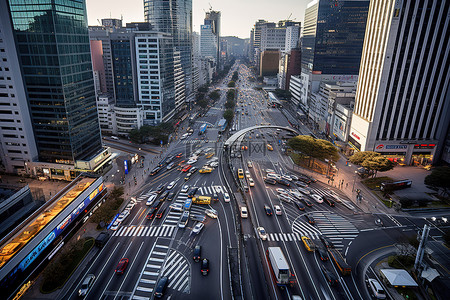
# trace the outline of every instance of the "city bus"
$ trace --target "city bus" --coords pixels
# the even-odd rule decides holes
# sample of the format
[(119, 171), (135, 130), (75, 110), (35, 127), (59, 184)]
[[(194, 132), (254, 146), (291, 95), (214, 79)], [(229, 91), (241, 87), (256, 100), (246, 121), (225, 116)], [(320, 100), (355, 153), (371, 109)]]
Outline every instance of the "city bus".
[(338, 268), (342, 275), (350, 275), (351, 273), (351, 269), (350, 265), (347, 264), (345, 260), (337, 249), (333, 248), (327, 248), (331, 258), (334, 262), (337, 268)]
[(402, 189), (406, 188), (411, 187), (412, 183), (412, 181), (407, 179), (406, 180), (402, 180), (393, 182), (382, 182), (381, 185), (380, 190), (383, 191), (390, 191)]
[(279, 286), (285, 286), (290, 283), (294, 283), (292, 282), (293, 277), (290, 271), (289, 265), (280, 247), (268, 247), (266, 254), (271, 268), (271, 272), (278, 287)]
[(209, 205), (211, 202), (211, 197), (205, 196), (201, 196), (197, 197), (193, 197), (192, 199), (192, 202), (195, 204), (202, 204)]

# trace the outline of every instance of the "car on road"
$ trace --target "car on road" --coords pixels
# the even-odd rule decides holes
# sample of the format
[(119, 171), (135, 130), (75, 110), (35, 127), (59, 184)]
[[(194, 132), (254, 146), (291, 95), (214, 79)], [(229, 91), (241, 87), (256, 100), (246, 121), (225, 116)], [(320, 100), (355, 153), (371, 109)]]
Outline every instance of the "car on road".
[(176, 194), (175, 192), (170, 192), (167, 197), (166, 200), (168, 201), (172, 201), (174, 198)]
[(292, 178), (288, 175), (282, 175), (281, 178), (288, 181), (292, 181)]
[(161, 184), (156, 188), (156, 192), (159, 194), (161, 194), (165, 189), (165, 184)]
[(193, 158), (190, 158), (187, 162), (187, 164), (191, 165), (197, 162), (197, 159)]
[(163, 297), (165, 291), (168, 285), (169, 280), (167, 276), (164, 276), (160, 278), (156, 286), (155, 290), (155, 294), (154, 294), (156, 298), (160, 298)]
[(206, 221), (206, 217), (205, 215), (195, 214), (190, 214), (190, 218), (195, 221), (201, 222), (205, 222)]
[(147, 216), (146, 218), (150, 220), (153, 219), (157, 210), (157, 207), (152, 206), (151, 208), (150, 206), (149, 212), (148, 210)]
[(266, 215), (270, 216), (274, 213), (272, 213), (272, 209), (267, 205), (264, 205), (264, 208)]
[(305, 210), (305, 205), (302, 205), (304, 204), (298, 201), (296, 201), (294, 202), (297, 208), (302, 211)]
[(289, 174), (290, 178), (294, 181), (298, 181), (299, 177), (294, 174)]
[(119, 217), (115, 220), (119, 222), (123, 222), (130, 213), (130, 211), (128, 210), (124, 210), (119, 216)]
[(115, 273), (118, 274), (123, 274), (127, 266), (128, 266), (129, 260), (128, 258), (122, 258), (119, 262), (115, 270)]
[(220, 162), (215, 161), (213, 162), (212, 162), (208, 165), (210, 165), (210, 167), (216, 168), (214, 167), (218, 167), (219, 163)]
[(213, 170), (212, 168), (205, 166), (203, 166), (199, 171), (199, 173), (203, 174), (207, 174), (212, 172)]
[(290, 182), (284, 179), (279, 179), (276, 181), (280, 184), (284, 185), (288, 187), (290, 187)]
[(150, 175), (153, 176), (157, 174), (162, 168), (159, 166), (156, 167), (150, 171)]
[(326, 261), (329, 260), (329, 257), (327, 252), (323, 246), (319, 245), (317, 248), (318, 251), (317, 252), (319, 253), (319, 257), (322, 261)]
[(151, 194), (148, 199), (146, 203), (147, 207), (148, 206), (152, 205), (157, 196), (157, 194)]
[(190, 172), (188, 173), (187, 173), (184, 179), (186, 181), (188, 181), (192, 175), (192, 173)]
[(248, 181), (250, 187), (254, 187), (255, 185), (255, 184), (252, 178), (250, 177), (249, 176)]
[(257, 232), (259, 236), (262, 240), (267, 240), (267, 234), (264, 228), (262, 227), (257, 227)]
[(168, 207), (172, 210), (177, 211), (183, 211), (183, 205), (176, 203), (172, 204)]
[(320, 204), (321, 203), (323, 203), (323, 199), (320, 195), (316, 194), (311, 194), (310, 197), (314, 199), (316, 202)]
[(190, 189), (188, 193), (188, 197), (191, 198), (195, 195), (199, 188), (194, 186), (193, 186), (191, 187), (190, 188)]
[(195, 262), (199, 262), (201, 258), (201, 247), (200, 245), (196, 245), (194, 248), (193, 253), (193, 259)]
[(180, 153), (176, 155), (176, 158), (181, 158), (183, 155), (183, 153)]
[(282, 215), (282, 211), (280, 206), (278, 205), (274, 205), (274, 210), (276, 215)]
[(332, 197), (328, 196), (325, 195), (321, 197), (323, 197), (323, 202), (324, 202), (330, 206), (330, 207), (334, 207), (335, 206), (335, 202), (330, 198)]
[(208, 275), (209, 271), (209, 260), (205, 258), (205, 259), (202, 260), (201, 267), (201, 274), (205, 276)]
[(165, 209), (164, 207), (163, 209), (159, 209), (156, 215), (156, 218), (160, 219), (164, 215)]
[(375, 279), (368, 278), (368, 284), (371, 290), (371, 291), (376, 299), (386, 299), (386, 294), (383, 288), (379, 282)]
[(194, 166), (195, 167), (193, 167), (189, 170), (191, 174), (195, 173), (198, 169), (198, 168)]
[(179, 221), (178, 226), (180, 228), (185, 228), (189, 220), (189, 211), (185, 210), (182, 215)]
[(193, 165), (187, 164), (189, 165), (184, 166), (181, 171), (186, 173), (187, 172), (189, 171), (192, 166)]
[(217, 218), (218, 214), (218, 212), (214, 209), (210, 208), (212, 209), (207, 209), (205, 210), (205, 214), (211, 218), (215, 218), (213, 219)]
[(96, 278), (94, 274), (87, 274), (82, 283), (80, 288), (78, 292), (78, 296), (81, 297), (85, 297), (92, 286)]
[(334, 246), (332, 242), (327, 238), (322, 235), (321, 234), (320, 239), (324, 245), (325, 247), (330, 248), (334, 248)]
[(174, 181), (170, 182), (166, 188), (168, 190), (172, 189), (175, 185), (176, 183), (177, 182)]
[(288, 203), (290, 203), (294, 200), (291, 197), (285, 194), (279, 194), (278, 196), (280, 200), (284, 201)]
[(330, 271), (323, 265), (321, 265), (321, 270), (327, 282), (330, 286), (334, 286), (333, 285), (338, 283), (338, 280), (335, 274)]
[(307, 188), (308, 186), (309, 185), (303, 182), (298, 180), (298, 181), (293, 182), (299, 187), (303, 188)]
[(301, 239), (302, 240), (307, 251), (314, 252), (316, 248), (314, 243), (313, 240), (312, 240), (306, 236), (302, 236)]
[(168, 164), (166, 168), (168, 170), (172, 169), (174, 167), (175, 163), (176, 162), (172, 162)]
[(269, 184), (274, 185), (276, 184), (276, 180), (272, 178), (266, 178), (265, 177), (264, 182)]
[(244, 178), (244, 174), (243, 169), (238, 169), (237, 174), (238, 172), (238, 177), (239, 179), (243, 179)]
[(251, 176), (250, 172), (247, 170), (245, 172), (245, 176), (246, 178), (250, 178)]
[(203, 228), (205, 224), (201, 222), (199, 222), (193, 227), (192, 232), (192, 234), (198, 234)]
[(184, 193), (188, 192), (189, 188), (189, 185), (185, 185), (181, 188), (180, 192)]
[(302, 194), (309, 195), (311, 194), (310, 191), (304, 188), (299, 187), (296, 189), (302, 193)]
[(283, 194), (288, 195), (288, 191), (282, 188), (276, 188), (276, 190), (279, 194)]
[(246, 206), (241, 206), (240, 208), (240, 212), (241, 218), (248, 218), (248, 211)]
[(247, 161), (247, 165), (250, 169), (251, 167), (252, 169), (253, 165), (252, 161)]
[(315, 220), (313, 216), (309, 214), (306, 214), (305, 217), (307, 219), (308, 223), (313, 224), (315, 224)]
[(180, 136), (180, 140), (182, 140), (186, 139), (189, 135), (190, 134), (186, 133)]
[(275, 179), (276, 180), (280, 180), (281, 178), (282, 177), (278, 174), (274, 173), (268, 173), (266, 174), (267, 178)]
[(303, 182), (307, 184), (310, 184), (312, 182), (309, 178), (304, 176), (305, 175), (302, 175), (298, 177), (298, 180)]
[(159, 201), (162, 202), (166, 200), (170, 192), (170, 191), (167, 190), (162, 193), (160, 198)]
[(230, 202), (231, 199), (230, 198), (229, 194), (225, 192), (223, 195), (224, 202)]
[(115, 231), (116, 231), (121, 223), (122, 222), (120, 222), (116, 220), (112, 225), (111, 224), (110, 230)]

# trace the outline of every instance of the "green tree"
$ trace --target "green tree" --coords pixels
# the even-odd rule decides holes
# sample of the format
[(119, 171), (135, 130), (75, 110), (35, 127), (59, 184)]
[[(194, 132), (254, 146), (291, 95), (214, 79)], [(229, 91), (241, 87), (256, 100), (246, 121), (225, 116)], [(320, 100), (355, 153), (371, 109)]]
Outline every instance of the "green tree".
[(236, 90), (234, 89), (229, 89), (227, 92), (227, 100), (235, 100), (236, 92)]
[(235, 87), (235, 82), (234, 81), (230, 81), (228, 84), (228, 87)]
[(209, 102), (207, 99), (202, 99), (197, 101), (197, 105), (198, 105), (202, 108), (206, 108), (208, 106)]
[(442, 195), (449, 195), (450, 183), (450, 168), (446, 166), (442, 166), (444, 167), (437, 167), (432, 170), (431, 174), (427, 175), (425, 178), (424, 183), (427, 185), (437, 188), (438, 190), (442, 192)]
[(350, 161), (355, 164), (360, 165), (365, 168), (371, 171), (374, 171), (373, 176), (377, 176), (376, 175), (378, 171), (382, 172), (387, 171), (393, 169), (394, 165), (391, 161), (386, 158), (379, 153), (371, 151), (364, 151), (356, 153), (349, 158)]
[(232, 109), (228, 109), (224, 112), (223, 116), (225, 120), (226, 119), (229, 125), (231, 123), (234, 117), (234, 111)]
[(288, 146), (294, 150), (299, 152), (303, 157), (303, 158), (308, 157), (310, 158), (310, 163), (314, 161), (314, 159), (324, 160), (327, 159), (335, 162), (335, 161), (339, 160), (339, 156), (338, 151), (333, 144), (328, 141), (320, 139), (316, 139), (310, 136), (306, 135), (301, 135), (295, 137), (288, 140)]
[(235, 102), (233, 101), (227, 101), (225, 104), (225, 108), (228, 109), (233, 109), (235, 106)]
[(142, 135), (140, 130), (138, 129), (132, 129), (129, 133), (129, 137), (132, 142), (135, 143), (139, 144), (142, 143)]
[(218, 100), (220, 97), (220, 93), (216, 90), (212, 92), (209, 95), (210, 98), (214, 101)]

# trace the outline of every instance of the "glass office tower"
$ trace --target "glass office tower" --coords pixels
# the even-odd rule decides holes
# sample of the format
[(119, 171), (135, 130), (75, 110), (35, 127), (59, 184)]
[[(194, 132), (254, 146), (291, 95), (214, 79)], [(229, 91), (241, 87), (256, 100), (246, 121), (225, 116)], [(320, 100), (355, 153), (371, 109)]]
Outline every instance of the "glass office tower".
[(135, 104), (134, 98), (133, 79), (132, 56), (132, 43), (131, 39), (111, 39), (111, 43), (112, 61), (114, 73), (114, 85), (116, 100), (116, 105), (121, 106), (134, 106)]
[(304, 26), (302, 42), (302, 68), (306, 70), (315, 72), (319, 74), (328, 74), (341, 75), (358, 74), (359, 70), (366, 26), (369, 4), (369, 0), (343, 0), (339, 1), (331, 0), (314, 0), (308, 4), (305, 14)]
[(192, 94), (192, 0), (144, 0), (144, 7), (145, 21), (151, 23), (152, 29), (159, 32), (170, 33), (173, 37), (173, 43), (176, 50), (180, 52), (181, 58), (181, 65), (185, 75), (186, 93), (188, 97)]
[(35, 1), (31, 4), (21, 0), (10, 0), (8, 1), (28, 103), (34, 129), (35, 138), (39, 155), (39, 161), (66, 164), (72, 164), (77, 160), (85, 160), (90, 158), (102, 149), (100, 131), (96, 106), (85, 4), (85, 0), (45, 0)]

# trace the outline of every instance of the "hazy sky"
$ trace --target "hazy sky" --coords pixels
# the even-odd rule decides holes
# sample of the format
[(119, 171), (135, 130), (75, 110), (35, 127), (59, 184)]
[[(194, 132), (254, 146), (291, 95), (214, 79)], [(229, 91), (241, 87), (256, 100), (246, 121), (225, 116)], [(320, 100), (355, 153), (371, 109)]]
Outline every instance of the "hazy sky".
[[(288, 18), (291, 13), (290, 19), (303, 22), (304, 16), (304, 11), (307, 4), (312, 0), (193, 0), (193, 30), (198, 32), (202, 23), (203, 25), (204, 11), (208, 10), (210, 3), (214, 10), (221, 11), (222, 22), (221, 26), (222, 36), (234, 35), (243, 38), (248, 38), (253, 24), (259, 19), (263, 19), (274, 22)], [(108, 18), (119, 18), (123, 16), (124, 25), (128, 22), (144, 20), (143, 5), (143, 0), (86, 0), (87, 6), (88, 21), (89, 25), (98, 25), (97, 19)]]

